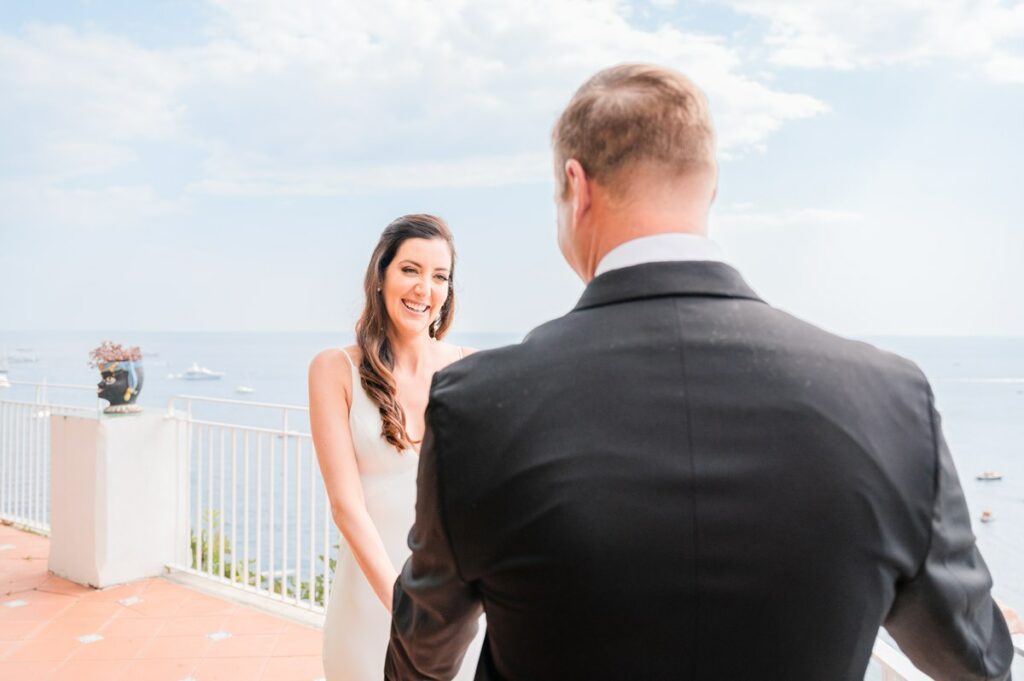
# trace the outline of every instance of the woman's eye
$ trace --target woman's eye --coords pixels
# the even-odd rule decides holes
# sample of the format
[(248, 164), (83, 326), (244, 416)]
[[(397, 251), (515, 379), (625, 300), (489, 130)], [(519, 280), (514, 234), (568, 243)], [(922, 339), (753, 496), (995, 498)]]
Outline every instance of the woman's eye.
[(447, 282), (448, 281), (448, 277), (444, 275), (435, 275), (437, 276), (435, 278), (439, 281), (443, 282)]
[(416, 270), (410, 267), (406, 267), (401, 270), (405, 273), (410, 274), (415, 274)]

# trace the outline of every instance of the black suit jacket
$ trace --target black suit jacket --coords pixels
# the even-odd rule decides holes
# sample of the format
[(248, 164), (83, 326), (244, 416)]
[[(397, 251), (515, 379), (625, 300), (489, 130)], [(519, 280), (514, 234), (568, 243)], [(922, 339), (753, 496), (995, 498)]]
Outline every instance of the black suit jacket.
[(392, 639), (385, 668), (388, 680), (451, 679), (484, 609), (488, 635), (475, 677), (479, 681), (754, 680), (862, 681), (880, 624), (884, 625), (917, 666), (938, 679), (1007, 679), (1014, 650), (1004, 620), (990, 597), (991, 578), (976, 548), (964, 500), (925, 377), (912, 363), (863, 343), (841, 339), (769, 306), (755, 295), (732, 268), (717, 262), (645, 264), (604, 273), (590, 284), (573, 312), (536, 329), (519, 345), (476, 354), (437, 374), (433, 382), (418, 481), (417, 519), (408, 539), (413, 552), (395, 587)]

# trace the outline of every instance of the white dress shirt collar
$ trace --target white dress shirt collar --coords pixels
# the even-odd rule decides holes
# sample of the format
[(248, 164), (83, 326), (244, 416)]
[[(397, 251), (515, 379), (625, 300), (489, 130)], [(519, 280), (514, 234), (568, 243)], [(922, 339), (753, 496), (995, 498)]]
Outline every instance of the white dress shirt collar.
[(594, 276), (598, 276), (608, 271), (653, 262), (690, 261), (696, 260), (726, 262), (722, 250), (716, 243), (704, 236), (685, 233), (664, 233), (634, 239), (620, 244), (607, 253), (597, 265)]

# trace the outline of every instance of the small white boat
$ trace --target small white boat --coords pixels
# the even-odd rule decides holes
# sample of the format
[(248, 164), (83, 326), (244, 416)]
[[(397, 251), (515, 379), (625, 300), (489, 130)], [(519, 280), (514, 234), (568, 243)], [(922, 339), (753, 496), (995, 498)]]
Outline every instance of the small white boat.
[(1002, 479), (1002, 474), (997, 472), (991, 471), (985, 471), (982, 473), (977, 475), (976, 478), (977, 480), (986, 481), (994, 481)]
[(205, 367), (200, 367), (195, 361), (192, 366), (183, 373), (180, 377), (189, 380), (218, 380), (224, 377), (226, 373), (213, 371)]
[(0, 367), (0, 389), (7, 388), (11, 386), (8, 376), (8, 371), (4, 368)]
[(994, 514), (990, 510), (985, 510), (981, 513), (980, 520), (983, 523), (987, 523), (992, 522), (995, 518)]
[(36, 363), (39, 361), (38, 357), (31, 348), (17, 348), (14, 353), (13, 353), (8, 356), (8, 361), (16, 363)]
[(236, 393), (243, 394), (251, 394), (255, 392), (254, 388), (246, 385), (238, 385), (236, 388)]

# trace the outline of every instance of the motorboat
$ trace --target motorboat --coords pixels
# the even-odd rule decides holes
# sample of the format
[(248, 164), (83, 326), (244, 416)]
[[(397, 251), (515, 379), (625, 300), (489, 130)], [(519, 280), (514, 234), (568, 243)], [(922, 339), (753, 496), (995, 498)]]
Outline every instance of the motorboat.
[(9, 355), (7, 359), (11, 362), (18, 363), (37, 363), (39, 359), (35, 352), (30, 348), (17, 348), (14, 352)]
[(985, 471), (975, 477), (976, 479), (982, 481), (994, 481), (1002, 479), (1002, 474), (997, 472), (991, 471)]
[(192, 366), (185, 371), (180, 377), (187, 380), (218, 380), (224, 377), (226, 373), (213, 371), (205, 367), (200, 367), (195, 361)]
[(989, 510), (983, 510), (980, 516), (980, 521), (983, 523), (988, 523), (994, 520), (995, 518), (994, 514)]
[(243, 394), (251, 394), (255, 392), (255, 389), (250, 386), (246, 385), (238, 385), (236, 388), (236, 393)]

